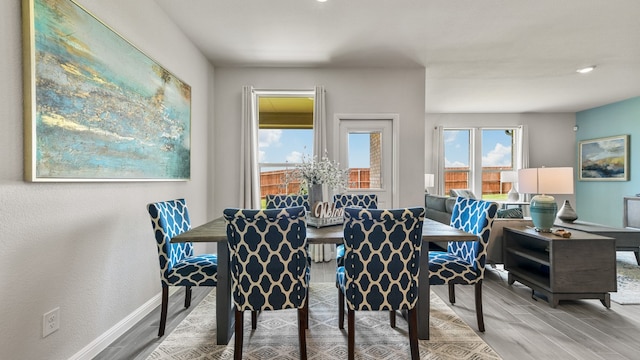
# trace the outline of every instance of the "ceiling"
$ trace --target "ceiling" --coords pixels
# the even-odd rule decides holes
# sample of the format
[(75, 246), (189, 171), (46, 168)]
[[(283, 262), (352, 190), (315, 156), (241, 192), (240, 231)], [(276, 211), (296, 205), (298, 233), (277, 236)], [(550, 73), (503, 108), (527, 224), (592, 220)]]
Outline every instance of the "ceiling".
[[(640, 95), (640, 0), (329, 0), (323, 3), (312, 0), (155, 0), (216, 67), (247, 66), (282, 67), (425, 67), (426, 111), (432, 113), (487, 113), (576, 112)], [(596, 64), (596, 70), (586, 75), (577, 74), (575, 69)]]

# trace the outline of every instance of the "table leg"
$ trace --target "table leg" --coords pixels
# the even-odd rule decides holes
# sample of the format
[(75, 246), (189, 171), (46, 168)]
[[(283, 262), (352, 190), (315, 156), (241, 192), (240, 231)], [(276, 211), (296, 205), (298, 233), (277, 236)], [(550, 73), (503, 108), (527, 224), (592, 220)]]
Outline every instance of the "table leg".
[(422, 340), (429, 340), (430, 304), (430, 295), (429, 272), (429, 242), (423, 242), (421, 249), (420, 262), (419, 289), (417, 308), (418, 312), (418, 338)]
[(231, 297), (231, 284), (229, 262), (229, 253), (226, 241), (221, 241), (217, 243), (218, 266), (218, 280), (216, 290), (216, 319), (217, 345), (227, 345), (234, 332), (234, 325), (235, 321)]

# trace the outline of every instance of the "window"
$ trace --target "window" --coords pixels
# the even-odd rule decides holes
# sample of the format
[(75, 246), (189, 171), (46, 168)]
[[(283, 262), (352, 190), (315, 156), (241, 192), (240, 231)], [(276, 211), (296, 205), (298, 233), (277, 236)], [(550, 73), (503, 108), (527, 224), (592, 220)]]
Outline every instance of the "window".
[(516, 170), (517, 147), (515, 141), (518, 128), (505, 128), (474, 128), (444, 129), (443, 133), (444, 139), (444, 175), (445, 193), (448, 194), (450, 189), (454, 188), (471, 189), (477, 195), (481, 195), (482, 199), (499, 200), (505, 200), (513, 183), (500, 181), (501, 172)]
[(263, 204), (267, 194), (287, 194), (298, 193), (300, 189), (300, 183), (291, 179), (291, 171), (301, 162), (303, 155), (307, 157), (311, 156), (313, 151), (313, 116), (314, 100), (312, 92), (291, 92), (284, 94), (274, 94), (270, 93), (258, 94), (258, 160), (260, 171), (260, 194)]
[(348, 132), (348, 167), (350, 171), (349, 184), (349, 189), (380, 189), (382, 182), (382, 163), (382, 132)]
[(445, 157), (444, 162), (445, 194), (449, 194), (450, 189), (468, 189), (472, 188), (471, 183), (471, 152), (471, 129), (444, 129), (444, 155)]

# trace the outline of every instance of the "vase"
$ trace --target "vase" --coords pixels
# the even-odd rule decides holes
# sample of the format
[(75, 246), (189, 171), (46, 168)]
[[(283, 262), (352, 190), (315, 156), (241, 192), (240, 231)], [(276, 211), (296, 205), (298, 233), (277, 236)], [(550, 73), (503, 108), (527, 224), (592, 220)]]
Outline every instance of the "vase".
[(518, 202), (520, 196), (518, 192), (516, 191), (514, 186), (512, 186), (510, 191), (508, 192), (507, 197), (508, 200), (514, 202)]
[(570, 223), (576, 220), (578, 217), (575, 211), (570, 204), (569, 200), (565, 200), (565, 201), (561, 209), (558, 211), (557, 216), (561, 221)]
[(533, 224), (536, 230), (540, 232), (550, 232), (555, 220), (557, 211), (557, 205), (554, 198), (552, 196), (544, 195), (535, 195), (530, 202), (530, 211)]
[(316, 204), (319, 202), (323, 202), (323, 188), (322, 184), (314, 184), (310, 186), (309, 185), (308, 193), (308, 197), (310, 209), (311, 213), (310, 216), (315, 217), (317, 217), (315, 211)]

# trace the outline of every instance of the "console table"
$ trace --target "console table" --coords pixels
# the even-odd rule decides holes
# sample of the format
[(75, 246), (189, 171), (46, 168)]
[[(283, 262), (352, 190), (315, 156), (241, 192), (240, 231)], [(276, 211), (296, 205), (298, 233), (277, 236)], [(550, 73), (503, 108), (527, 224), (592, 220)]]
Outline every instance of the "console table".
[(572, 232), (576, 230), (602, 236), (615, 238), (615, 246), (617, 251), (633, 251), (635, 255), (638, 265), (640, 265), (640, 229), (631, 228), (627, 227), (623, 228), (616, 228), (589, 222), (581, 221), (575, 221), (571, 223), (561, 221), (557, 219), (553, 226), (568, 229)]
[(570, 238), (565, 238), (549, 233), (541, 233), (529, 227), (505, 227), (503, 236), (504, 246), (504, 266), (508, 273), (508, 284), (511, 285), (517, 281), (531, 288), (533, 297), (535, 290), (545, 295), (550, 306), (556, 307), (560, 300), (589, 299), (599, 299), (605, 307), (610, 308), (610, 291), (617, 291), (615, 239), (574, 230)]

